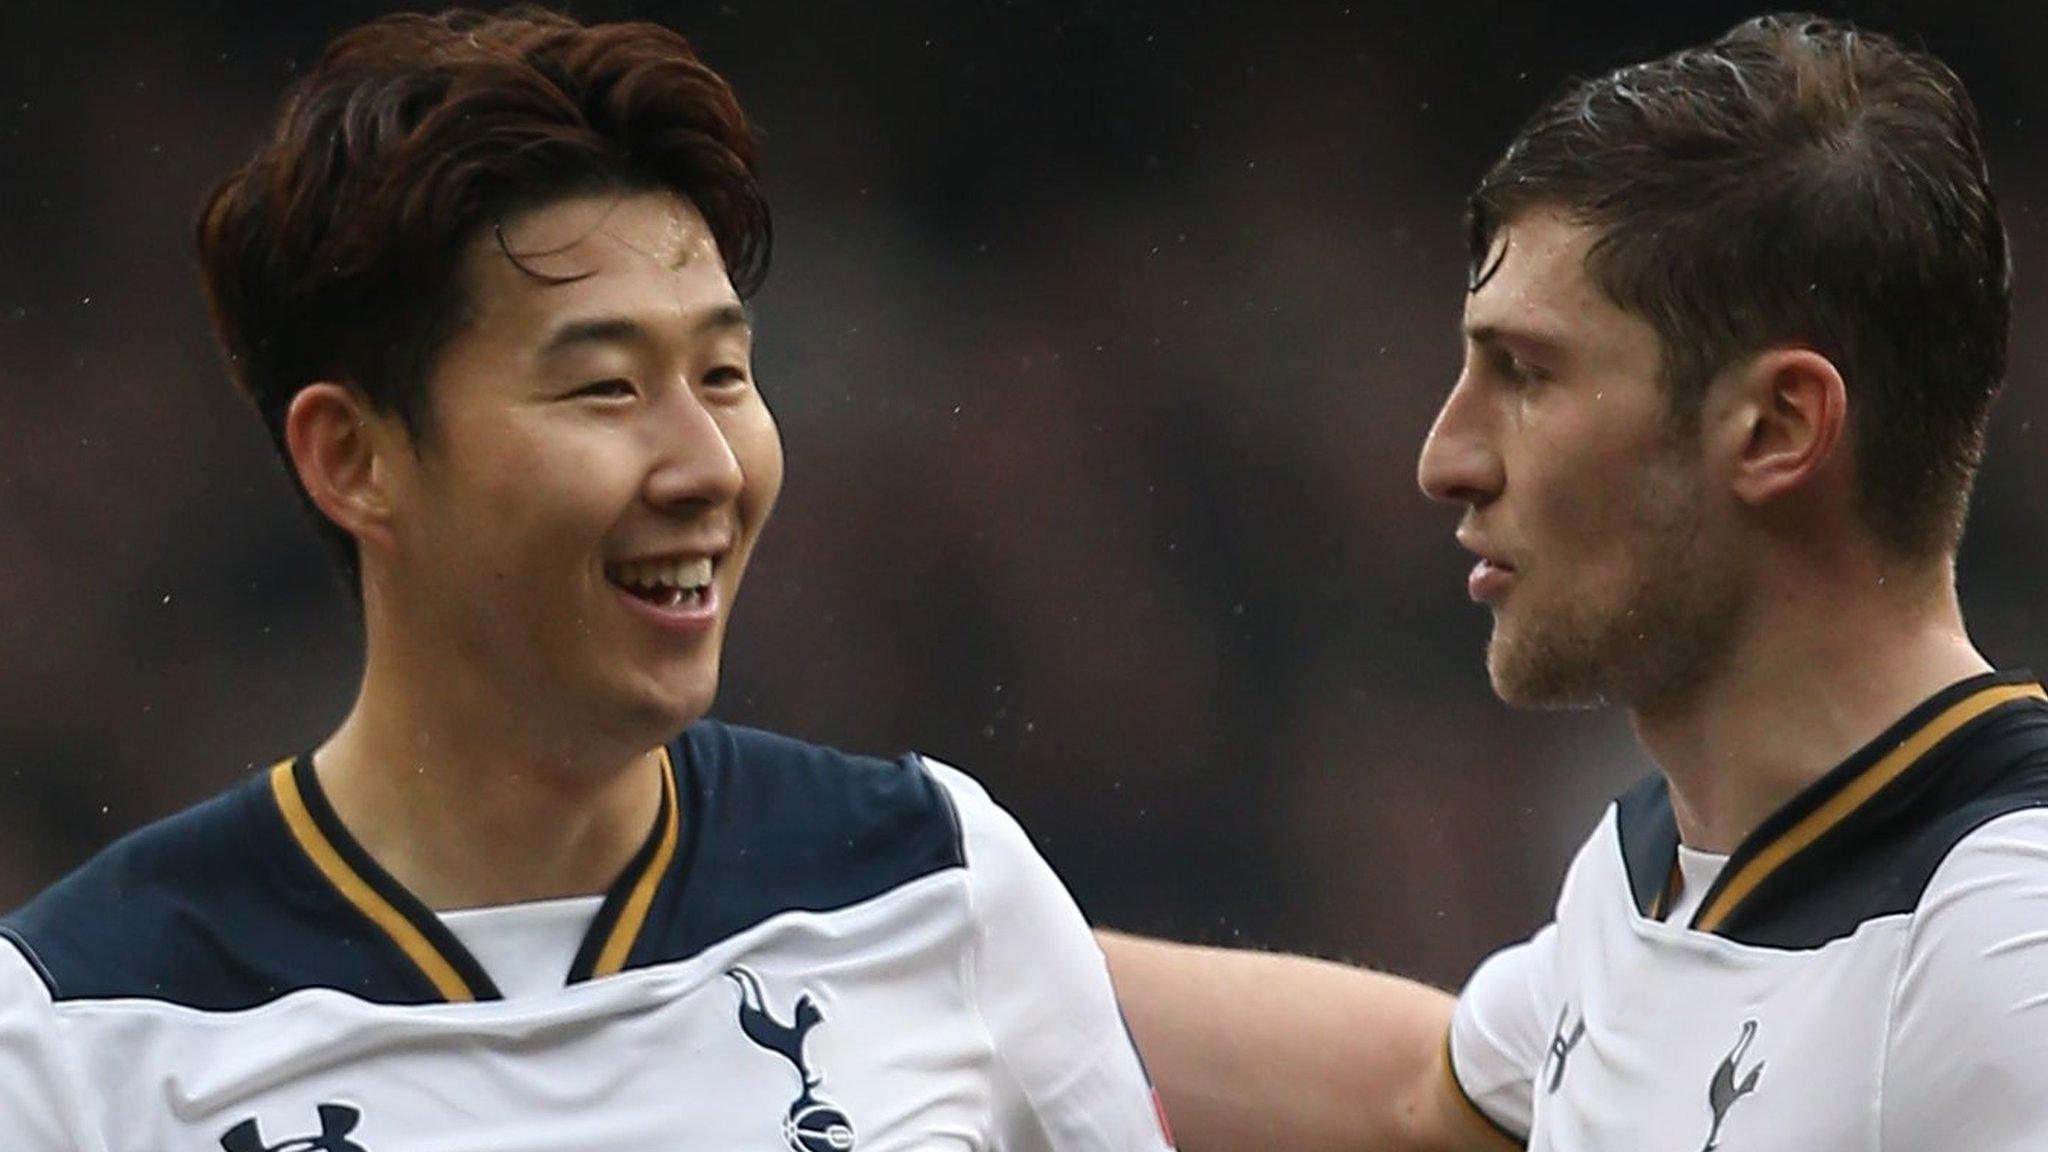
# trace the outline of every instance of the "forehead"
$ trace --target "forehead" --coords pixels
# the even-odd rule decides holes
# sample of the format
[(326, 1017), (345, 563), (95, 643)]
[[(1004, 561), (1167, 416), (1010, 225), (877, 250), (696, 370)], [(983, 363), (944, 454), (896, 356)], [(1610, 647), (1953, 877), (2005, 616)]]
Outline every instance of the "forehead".
[(1489, 274), (1465, 300), (1465, 327), (1468, 332), (1494, 329), (1564, 334), (1593, 323), (1629, 319), (1586, 274), (1586, 258), (1599, 234), (1552, 211), (1538, 210), (1513, 217), (1498, 230), (1493, 248), (1481, 268)]
[(479, 322), (503, 313), (548, 313), (604, 305), (637, 311), (649, 308), (680, 312), (737, 301), (712, 232), (695, 206), (673, 193), (654, 193), (581, 195), (558, 200), (519, 213), (485, 229), (471, 243), (464, 259)]

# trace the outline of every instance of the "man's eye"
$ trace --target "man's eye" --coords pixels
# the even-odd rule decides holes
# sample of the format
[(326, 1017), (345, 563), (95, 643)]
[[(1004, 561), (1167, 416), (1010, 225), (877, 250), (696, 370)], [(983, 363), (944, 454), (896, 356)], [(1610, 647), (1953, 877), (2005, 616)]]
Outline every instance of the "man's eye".
[(736, 365), (724, 365), (712, 369), (705, 373), (703, 380), (705, 386), (714, 388), (739, 386), (748, 381), (747, 369)]
[(636, 395), (636, 390), (631, 381), (623, 378), (609, 378), (582, 385), (569, 393), (569, 398), (586, 398), (619, 399), (630, 398)]
[(1548, 372), (1542, 368), (1525, 360), (1520, 357), (1504, 353), (1496, 359), (1496, 368), (1500, 375), (1511, 383), (1522, 385), (1541, 383), (1549, 378)]

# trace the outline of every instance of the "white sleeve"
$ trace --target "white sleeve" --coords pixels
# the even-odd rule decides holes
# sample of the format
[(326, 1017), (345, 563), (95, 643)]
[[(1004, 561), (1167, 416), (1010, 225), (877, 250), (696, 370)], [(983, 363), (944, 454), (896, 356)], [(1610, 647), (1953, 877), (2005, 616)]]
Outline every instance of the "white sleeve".
[(1886, 1152), (1939, 1148), (1969, 1149), (1973, 1152), (2016, 1152), (2041, 1149), (2048, 1133), (2048, 810), (2032, 809), (1990, 821), (1956, 846), (1932, 876), (1915, 915), (1894, 994), (1880, 1097), (1881, 1148)]
[(78, 1111), (70, 1077), (66, 1073), (55, 1010), (45, 985), (20, 947), (12, 940), (0, 936), (0, 1148), (12, 1152), (85, 1152), (92, 1146), (75, 1126)]
[(997, 1071), (994, 1143), (1001, 1152), (1162, 1152), (1171, 1148), (1153, 1092), (1115, 1000), (1105, 962), (1073, 900), (1017, 824), (970, 777), (928, 758), (929, 769), (951, 796), (961, 822), (975, 932), (968, 962), (970, 993), (990, 1035)]
[(1563, 1000), (1555, 986), (1557, 927), (1553, 921), (1524, 942), (1500, 950), (1481, 963), (1458, 997), (1449, 1038), (1450, 1063), (1456, 1085), (1487, 1119), (1517, 1139), (1525, 1139), (1533, 1124), (1533, 1084), (1546, 1059), (1556, 1023), (1545, 1014)]

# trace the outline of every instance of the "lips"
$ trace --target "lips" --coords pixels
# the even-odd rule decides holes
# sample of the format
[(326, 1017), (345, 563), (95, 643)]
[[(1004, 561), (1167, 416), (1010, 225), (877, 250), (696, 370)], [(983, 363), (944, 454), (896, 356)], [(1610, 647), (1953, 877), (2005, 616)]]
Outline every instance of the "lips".
[(1517, 575), (1516, 567), (1507, 561), (1487, 540), (1481, 538), (1475, 526), (1469, 521), (1460, 526), (1456, 534), (1459, 545), (1479, 558), (1468, 575), (1468, 593), (1474, 601), (1485, 603), (1493, 602), (1506, 594)]
[(1503, 597), (1512, 585), (1517, 572), (1513, 567), (1502, 562), (1482, 557), (1468, 575), (1468, 594), (1475, 602), (1490, 603)]
[(697, 632), (709, 626), (718, 614), (716, 572), (725, 550), (718, 549), (659, 554), (605, 563), (604, 576), (635, 614), (661, 628)]

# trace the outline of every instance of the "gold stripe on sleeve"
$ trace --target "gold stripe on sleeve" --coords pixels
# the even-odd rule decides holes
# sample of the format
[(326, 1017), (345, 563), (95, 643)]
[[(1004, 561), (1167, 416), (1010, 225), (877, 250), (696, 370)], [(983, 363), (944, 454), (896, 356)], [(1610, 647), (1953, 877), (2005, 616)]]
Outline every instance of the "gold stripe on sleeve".
[(1482, 1110), (1466, 1091), (1456, 1073), (1451, 1051), (1450, 1033), (1447, 1029), (1441, 1049), (1441, 1073), (1448, 1086), (1449, 1094), (1459, 1105), (1457, 1111), (1475, 1140), (1490, 1148), (1520, 1152), (1526, 1147), (1525, 1142)]

